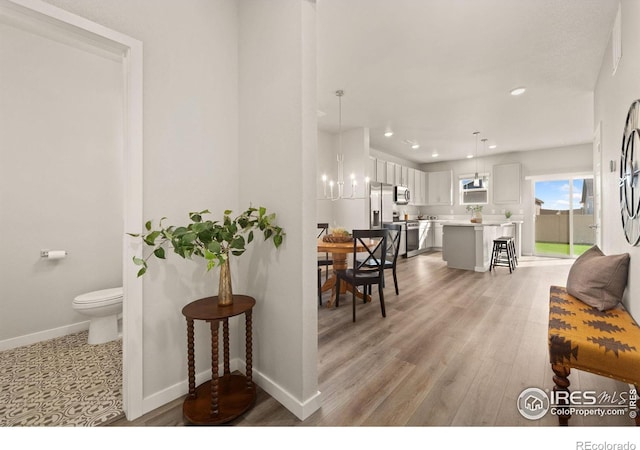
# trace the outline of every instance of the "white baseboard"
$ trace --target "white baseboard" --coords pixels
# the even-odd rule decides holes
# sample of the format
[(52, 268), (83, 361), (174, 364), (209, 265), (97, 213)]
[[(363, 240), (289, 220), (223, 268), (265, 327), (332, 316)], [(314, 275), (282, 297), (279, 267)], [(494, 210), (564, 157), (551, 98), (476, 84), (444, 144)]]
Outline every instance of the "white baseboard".
[[(254, 369), (252, 372), (252, 378), (255, 383), (300, 419), (304, 420), (320, 408), (321, 404), (321, 393), (318, 391), (309, 399), (303, 402), (296, 399), (280, 386), (258, 371)], [(143, 400), (143, 414), (150, 412), (188, 393), (188, 380), (184, 380), (169, 387), (148, 397)], [(210, 370), (205, 370), (196, 374), (196, 386), (212, 378)], [(239, 370), (245, 372), (245, 362), (237, 358), (230, 360), (230, 368), (232, 371)], [(219, 369), (222, 370), (222, 364)]]
[(0, 351), (8, 350), (19, 347), (33, 344), (39, 342), (60, 337), (89, 329), (89, 320), (56, 328), (13, 338), (1, 341), (0, 342)]
[(321, 407), (321, 391), (316, 391), (313, 396), (302, 402), (294, 397), (287, 391), (279, 385), (258, 371), (254, 370), (252, 378), (254, 382), (302, 421), (309, 417)]
[[(188, 393), (188, 381), (186, 379), (152, 395), (143, 399), (143, 409), (142, 414), (148, 413)], [(206, 370), (196, 374), (196, 386), (200, 385), (211, 378), (211, 370)]]

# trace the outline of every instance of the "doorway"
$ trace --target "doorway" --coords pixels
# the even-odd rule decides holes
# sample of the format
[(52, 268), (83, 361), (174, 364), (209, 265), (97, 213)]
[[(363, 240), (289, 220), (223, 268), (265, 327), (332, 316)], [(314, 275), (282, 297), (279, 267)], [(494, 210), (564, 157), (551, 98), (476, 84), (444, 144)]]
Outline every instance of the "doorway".
[(594, 187), (593, 174), (573, 174), (567, 175), (539, 178), (534, 180), (534, 255), (539, 256), (574, 258), (580, 255), (595, 244)]
[[(122, 209), (123, 227), (127, 232), (138, 233), (142, 228), (142, 43), (127, 36), (51, 5), (27, 0), (0, 0), (0, 23), (46, 37), (57, 42), (65, 43), (81, 51), (91, 48), (103, 55), (108, 55), (121, 63), (121, 79), (123, 83), (122, 122), (122, 147), (121, 156), (123, 204)], [(133, 419), (143, 414), (142, 326), (143, 318), (142, 295), (142, 281), (136, 277), (136, 268), (132, 261), (134, 256), (141, 257), (142, 249), (134, 239), (125, 235), (120, 241), (122, 252), (123, 314), (123, 363), (123, 406), (128, 419)], [(27, 218), (37, 219), (35, 212)]]

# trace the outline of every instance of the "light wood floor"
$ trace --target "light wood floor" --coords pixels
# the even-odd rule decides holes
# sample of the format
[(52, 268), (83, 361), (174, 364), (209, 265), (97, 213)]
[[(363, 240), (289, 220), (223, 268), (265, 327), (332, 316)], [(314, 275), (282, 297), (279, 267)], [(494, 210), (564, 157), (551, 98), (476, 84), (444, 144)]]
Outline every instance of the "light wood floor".
[[(351, 296), (344, 296), (339, 308), (318, 310), (319, 388), (323, 396), (322, 408), (302, 422), (260, 389), (255, 407), (231, 424), (242, 426), (555, 426), (558, 420), (549, 414), (539, 421), (526, 420), (517, 411), (516, 400), (524, 388), (552, 389), (553, 385), (547, 350), (548, 297), (550, 285), (565, 285), (572, 260), (521, 260), (515, 273), (509, 274), (508, 268), (498, 268), (497, 272), (477, 273), (447, 268), (438, 252), (398, 261), (400, 295), (396, 297), (390, 273), (385, 287), (387, 318), (382, 318), (375, 288), (373, 302), (368, 304), (357, 303), (357, 323), (351, 322)], [(122, 419), (111, 424), (117, 426), (183, 426), (181, 398), (132, 422)], [(577, 370), (570, 375), (572, 389), (586, 389), (613, 394), (629, 391), (626, 384)], [(572, 426), (631, 426), (635, 423), (628, 417), (574, 417), (569, 421)]]

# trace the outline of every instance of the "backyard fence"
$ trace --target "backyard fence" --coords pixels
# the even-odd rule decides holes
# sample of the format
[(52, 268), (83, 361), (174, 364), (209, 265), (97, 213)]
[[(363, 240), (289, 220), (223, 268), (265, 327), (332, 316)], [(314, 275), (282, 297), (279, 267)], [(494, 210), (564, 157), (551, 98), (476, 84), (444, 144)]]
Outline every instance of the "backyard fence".
[[(536, 242), (565, 243), (570, 243), (569, 228), (569, 214), (562, 214), (560, 215), (536, 215), (535, 220)], [(574, 214), (573, 217), (574, 234), (573, 239), (574, 244), (595, 244), (594, 230), (588, 227), (594, 224), (594, 219), (593, 215), (582, 215)]]

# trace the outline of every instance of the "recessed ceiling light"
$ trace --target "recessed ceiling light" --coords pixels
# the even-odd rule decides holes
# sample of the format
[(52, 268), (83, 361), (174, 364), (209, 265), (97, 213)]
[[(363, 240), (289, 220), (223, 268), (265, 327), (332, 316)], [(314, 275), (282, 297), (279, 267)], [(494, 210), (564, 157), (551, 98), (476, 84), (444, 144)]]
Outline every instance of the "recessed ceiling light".
[(408, 145), (410, 145), (412, 149), (418, 149), (420, 146), (417, 142), (412, 140), (406, 139), (404, 139), (403, 142)]
[(389, 137), (393, 136), (394, 132), (393, 134), (393, 131), (386, 131), (384, 134), (385, 137)]
[(433, 155), (431, 156), (435, 158), (439, 156), (440, 155), (436, 152), (433, 152), (432, 154)]
[(493, 149), (497, 148), (497, 145), (493, 144), (488, 146), (489, 149)]
[(468, 154), (467, 157), (469, 159), (473, 158), (475, 156), (471, 154)]
[(510, 94), (514, 96), (518, 96), (522, 94), (526, 91), (526, 88), (524, 87), (519, 87), (510, 91)]

